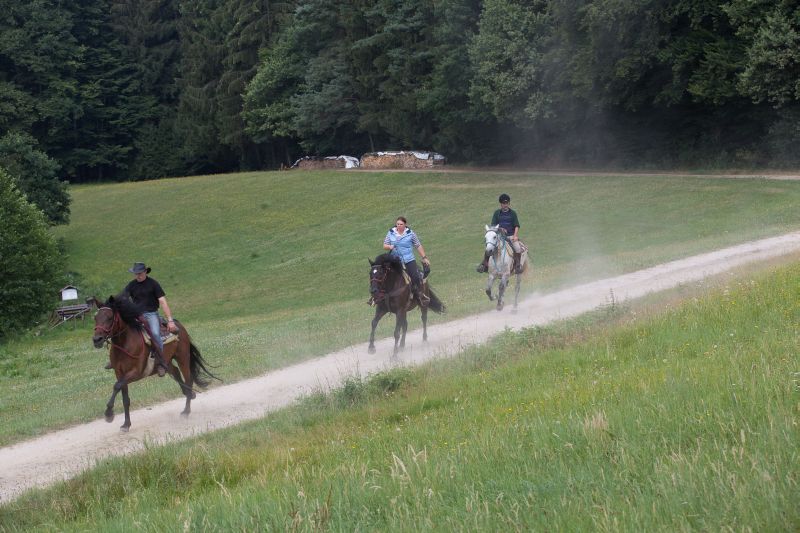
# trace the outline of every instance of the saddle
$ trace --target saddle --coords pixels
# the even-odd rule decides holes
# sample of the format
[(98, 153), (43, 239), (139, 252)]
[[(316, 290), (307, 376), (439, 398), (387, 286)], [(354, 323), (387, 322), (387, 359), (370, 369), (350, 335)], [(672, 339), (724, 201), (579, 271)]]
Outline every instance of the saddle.
[[(167, 326), (167, 323), (164, 317), (160, 317), (160, 335), (162, 340), (162, 344), (166, 346), (168, 344), (172, 342), (176, 342), (179, 338), (177, 334), (170, 332)], [(142, 330), (145, 342), (148, 346), (152, 346), (152, 340), (148, 332), (146, 327), (143, 327)]]

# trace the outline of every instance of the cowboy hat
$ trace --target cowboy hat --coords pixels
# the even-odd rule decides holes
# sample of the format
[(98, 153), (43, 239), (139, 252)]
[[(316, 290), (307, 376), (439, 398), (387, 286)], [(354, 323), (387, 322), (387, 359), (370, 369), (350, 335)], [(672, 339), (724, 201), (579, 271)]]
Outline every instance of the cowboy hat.
[(132, 268), (131, 268), (127, 270), (131, 273), (138, 274), (144, 272), (148, 273), (148, 275), (151, 271), (151, 267), (146, 267), (144, 263), (142, 262), (135, 262)]

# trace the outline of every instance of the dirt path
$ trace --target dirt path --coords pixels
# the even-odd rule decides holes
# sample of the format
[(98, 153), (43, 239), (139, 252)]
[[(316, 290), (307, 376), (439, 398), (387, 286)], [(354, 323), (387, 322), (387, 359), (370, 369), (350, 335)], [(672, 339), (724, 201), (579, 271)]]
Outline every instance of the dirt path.
[[(199, 395), (193, 403), (191, 416), (185, 419), (179, 416), (184, 400), (180, 399), (131, 412), (133, 426), (128, 434), (120, 434), (121, 415), (111, 425), (102, 420), (52, 433), (39, 438), (0, 449), (0, 503), (10, 500), (28, 488), (45, 486), (55, 481), (72, 477), (104, 458), (132, 453), (142, 449), (146, 442), (159, 444), (236, 424), (288, 405), (304, 394), (317, 389), (335, 387), (347, 376), (369, 374), (399, 363), (391, 359), (392, 338), (376, 341), (377, 353), (369, 356), (366, 342), (256, 378), (217, 388)], [(800, 231), (695, 256), (624, 275), (585, 284), (548, 294), (535, 294), (521, 302), (517, 314), (508, 307), (501, 313), (491, 311), (429, 327), (429, 342), (423, 345), (420, 331), (409, 332), (406, 349), (398, 360), (401, 365), (418, 364), (435, 357), (451, 357), (466, 346), (483, 342), (507, 328), (518, 329), (578, 315), (608, 303), (612, 297), (619, 302), (694, 281), (746, 264), (800, 251)], [(476, 288), (486, 279), (475, 276)]]

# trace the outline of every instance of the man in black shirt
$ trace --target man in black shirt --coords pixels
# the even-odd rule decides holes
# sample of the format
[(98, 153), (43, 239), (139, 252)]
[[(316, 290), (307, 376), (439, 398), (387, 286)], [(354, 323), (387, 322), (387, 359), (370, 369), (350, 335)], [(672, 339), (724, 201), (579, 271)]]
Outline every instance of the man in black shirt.
[(130, 297), (132, 301), (142, 307), (144, 311), (142, 316), (146, 322), (151, 338), (153, 348), (156, 353), (158, 361), (158, 374), (162, 377), (166, 374), (167, 368), (163, 353), (163, 342), (160, 335), (160, 324), (158, 311), (159, 307), (163, 308), (168, 324), (169, 331), (175, 333), (178, 329), (174, 321), (163, 290), (159, 283), (148, 275), (151, 271), (151, 267), (146, 267), (144, 263), (137, 262), (128, 270), (134, 275), (134, 279), (124, 288), (123, 293)]

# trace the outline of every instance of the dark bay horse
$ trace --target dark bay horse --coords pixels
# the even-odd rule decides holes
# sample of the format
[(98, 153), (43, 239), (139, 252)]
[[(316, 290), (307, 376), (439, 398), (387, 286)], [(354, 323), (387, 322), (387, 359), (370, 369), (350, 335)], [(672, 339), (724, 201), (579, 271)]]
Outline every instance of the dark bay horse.
[[(111, 297), (104, 303), (92, 298), (98, 309), (95, 318), (93, 341), (95, 348), (102, 348), (105, 344), (109, 344), (109, 358), (116, 375), (116, 381), (105, 412), (105, 420), (110, 423), (114, 418), (114, 405), (117, 394), (122, 392), (125, 421), (120, 430), (126, 432), (130, 427), (130, 400), (128, 392), (128, 385), (157, 372), (149, 357), (150, 348), (145, 342), (143, 331), (144, 327), (137, 318), (142, 314), (142, 309), (125, 296)], [(193, 389), (194, 383), (203, 388), (209, 384), (208, 378), (219, 379), (206, 368), (204, 360), (183, 325), (176, 320), (178, 340), (164, 345), (164, 358), (168, 368), (168, 373), (177, 381), (186, 397), (185, 407), (181, 414), (185, 416), (189, 414), (191, 401), (196, 395)], [(171, 364), (174, 359), (178, 367)]]
[(383, 316), (390, 312), (395, 314), (396, 320), (394, 334), (395, 342), (393, 355), (405, 347), (405, 339), (408, 326), (407, 313), (416, 307), (420, 307), (423, 326), (423, 340), (427, 341), (427, 316), (428, 308), (439, 314), (445, 313), (446, 307), (431, 290), (426, 280), (423, 284), (423, 292), (431, 300), (427, 306), (419, 306), (418, 301), (413, 297), (410, 284), (405, 281), (403, 274), (403, 267), (400, 261), (389, 253), (378, 256), (374, 261), (370, 260), (370, 286), (371, 302), (375, 304), (376, 308), (372, 324), (368, 349), (369, 353), (375, 353), (374, 339), (376, 327)]

